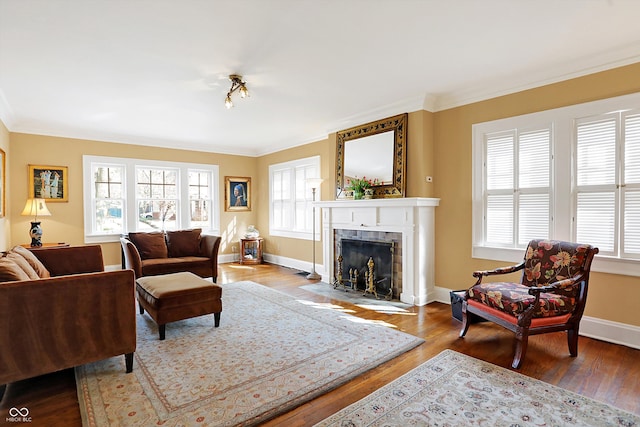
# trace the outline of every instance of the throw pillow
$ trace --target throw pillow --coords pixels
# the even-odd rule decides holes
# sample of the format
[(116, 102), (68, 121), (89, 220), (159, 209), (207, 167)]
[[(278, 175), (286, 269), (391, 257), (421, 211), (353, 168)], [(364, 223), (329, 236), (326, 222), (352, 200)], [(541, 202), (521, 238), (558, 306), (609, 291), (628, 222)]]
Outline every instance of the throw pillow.
[(29, 276), (12, 260), (6, 257), (0, 258), (0, 282), (7, 282), (14, 281), (29, 280)]
[(5, 258), (9, 259), (16, 263), (25, 273), (29, 279), (38, 279), (39, 277), (35, 270), (31, 266), (24, 257), (17, 253), (9, 251)]
[(37, 274), (39, 278), (47, 278), (51, 277), (50, 273), (41, 261), (29, 250), (21, 246), (16, 246), (9, 251), (14, 252), (22, 256), (31, 266)]
[(147, 259), (166, 258), (168, 257), (167, 246), (165, 240), (164, 233), (160, 232), (133, 232), (129, 234), (129, 238), (136, 247), (142, 260)]
[(201, 228), (189, 230), (167, 231), (166, 234), (166, 238), (169, 257), (174, 257), (197, 256), (200, 254), (200, 242)]

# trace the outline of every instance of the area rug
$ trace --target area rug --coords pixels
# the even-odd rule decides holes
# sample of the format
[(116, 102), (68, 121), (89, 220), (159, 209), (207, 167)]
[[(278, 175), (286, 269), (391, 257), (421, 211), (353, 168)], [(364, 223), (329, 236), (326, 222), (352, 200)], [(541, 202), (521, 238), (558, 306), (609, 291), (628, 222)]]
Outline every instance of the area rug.
[(640, 426), (640, 417), (611, 406), (489, 363), (450, 350), (446, 350), (435, 357), (366, 397), (319, 423), (315, 427), (344, 426), (356, 427), (361, 426), (522, 426), (598, 426)]
[(300, 288), (317, 294), (341, 301), (348, 302), (361, 307), (388, 314), (403, 312), (408, 312), (412, 306), (397, 300), (386, 300), (382, 297), (377, 300), (374, 295), (368, 294), (363, 297), (363, 291), (345, 290), (340, 288), (334, 289), (332, 285), (324, 282), (319, 282), (300, 286)]
[(213, 315), (205, 316), (167, 324), (165, 341), (158, 340), (158, 327), (149, 316), (137, 314), (137, 344), (133, 373), (125, 374), (124, 357), (120, 356), (75, 368), (83, 426), (214, 426), (253, 425), (291, 409), (422, 343), (422, 339), (307, 301), (300, 301), (284, 294), (252, 282), (246, 281), (223, 285), (223, 308), (220, 327), (215, 329)]

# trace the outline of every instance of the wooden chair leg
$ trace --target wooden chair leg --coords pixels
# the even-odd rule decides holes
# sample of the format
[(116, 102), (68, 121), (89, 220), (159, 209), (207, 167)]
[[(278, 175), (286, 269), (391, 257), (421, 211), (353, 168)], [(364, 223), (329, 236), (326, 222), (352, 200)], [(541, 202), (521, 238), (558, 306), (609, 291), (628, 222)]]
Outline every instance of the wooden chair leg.
[(220, 323), (221, 314), (219, 311), (218, 313), (214, 313), (214, 323), (215, 327), (219, 327)]
[(578, 327), (568, 329), (567, 333), (568, 345), (570, 354), (572, 357), (576, 357), (578, 353)]
[(467, 301), (463, 302), (462, 311), (462, 327), (460, 332), (459, 335), (461, 338), (465, 336), (468, 330), (470, 323), (469, 319), (470, 317), (466, 309), (466, 302)]
[(138, 301), (139, 308), (139, 312), (141, 315), (144, 314), (144, 309), (141, 303), (139, 302)]
[(511, 366), (515, 369), (519, 369), (521, 366), (525, 356), (527, 350), (528, 342), (528, 328), (520, 328), (516, 331), (515, 344), (515, 351), (514, 358)]
[(133, 368), (133, 353), (128, 353), (124, 355), (125, 357), (126, 374), (127, 373), (131, 373)]

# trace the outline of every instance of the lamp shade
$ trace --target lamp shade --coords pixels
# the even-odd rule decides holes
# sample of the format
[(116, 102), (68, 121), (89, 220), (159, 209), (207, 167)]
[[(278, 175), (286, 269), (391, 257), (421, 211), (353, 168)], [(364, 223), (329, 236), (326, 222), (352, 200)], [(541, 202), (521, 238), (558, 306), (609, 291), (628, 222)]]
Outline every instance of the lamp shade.
[(26, 203), (21, 215), (26, 216), (33, 216), (37, 219), (37, 216), (51, 216), (51, 214), (47, 207), (44, 199), (40, 198), (29, 198)]
[(321, 178), (308, 178), (307, 177), (306, 182), (311, 188), (316, 189), (320, 187), (320, 185), (323, 181), (323, 179)]

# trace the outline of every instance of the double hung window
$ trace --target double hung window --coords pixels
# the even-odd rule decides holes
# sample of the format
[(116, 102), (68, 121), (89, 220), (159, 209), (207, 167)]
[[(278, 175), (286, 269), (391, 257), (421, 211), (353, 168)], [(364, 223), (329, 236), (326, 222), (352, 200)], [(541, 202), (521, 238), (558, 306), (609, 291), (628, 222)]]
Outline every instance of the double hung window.
[(318, 156), (272, 165), (269, 167), (270, 189), (270, 235), (311, 239), (314, 220), (312, 213), (312, 192), (307, 182), (308, 178), (316, 178), (320, 176), (320, 160)]
[(165, 162), (93, 156), (84, 156), (84, 179), (89, 185), (85, 185), (85, 241), (92, 242), (115, 241), (121, 234), (131, 231), (171, 230), (189, 228), (201, 228), (206, 232), (215, 233), (219, 228), (219, 207), (217, 201), (218, 166), (171, 162)]

